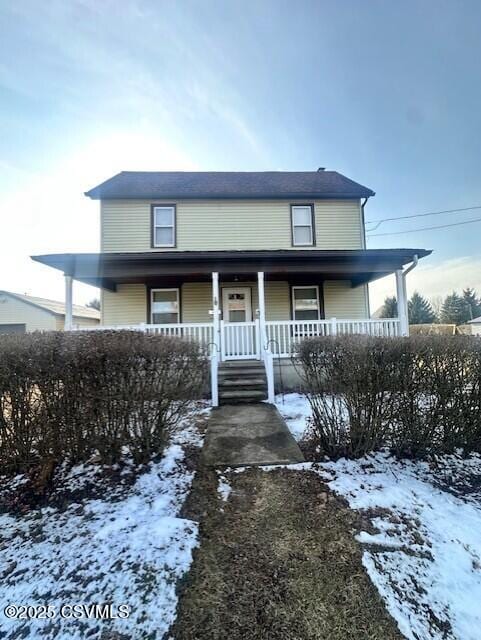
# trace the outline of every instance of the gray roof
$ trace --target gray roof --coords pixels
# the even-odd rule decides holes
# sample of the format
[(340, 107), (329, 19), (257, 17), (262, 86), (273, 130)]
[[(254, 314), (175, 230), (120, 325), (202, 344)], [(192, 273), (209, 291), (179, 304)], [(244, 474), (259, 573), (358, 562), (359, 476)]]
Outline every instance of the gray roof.
[(469, 321), (469, 323), (480, 324), (481, 324), (481, 316), (478, 317), (473, 319)]
[[(44, 310), (55, 315), (61, 316), (65, 316), (65, 304), (62, 302), (54, 301), (38, 297), (15, 293), (3, 290), (0, 290), (0, 295), (9, 296), (16, 299)], [(73, 316), (100, 320), (100, 311), (89, 307), (74, 304), (72, 307)]]
[(319, 171), (310, 172), (133, 172), (123, 171), (85, 193), (91, 199), (178, 199), (182, 198), (197, 199), (245, 199), (249, 198), (274, 199), (288, 198), (292, 199), (363, 198), (375, 195), (372, 190), (355, 182), (335, 171)]

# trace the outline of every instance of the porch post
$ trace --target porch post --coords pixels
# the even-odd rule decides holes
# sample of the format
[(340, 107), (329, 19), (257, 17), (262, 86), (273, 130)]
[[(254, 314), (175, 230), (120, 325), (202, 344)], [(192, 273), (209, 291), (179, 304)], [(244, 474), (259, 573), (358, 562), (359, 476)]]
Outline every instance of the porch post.
[(401, 336), (409, 336), (409, 327), (408, 314), (407, 299), (406, 280), (402, 269), (398, 269), (395, 273), (396, 279), (397, 301), (399, 323)]
[(220, 324), (219, 293), (219, 276), (218, 272), (212, 272), (212, 295), (213, 317), (213, 342), (215, 343), (217, 352), (220, 352), (221, 345), (220, 342), (221, 337), (220, 334)]
[(219, 309), (219, 285), (218, 272), (212, 272), (212, 289), (213, 307), (212, 311), (213, 317), (213, 344), (210, 358), (211, 368), (211, 398), (213, 407), (217, 407), (219, 403), (218, 392), (218, 361), (221, 344), (220, 342), (221, 338), (219, 324), (220, 326)]
[(264, 362), (266, 373), (268, 402), (274, 405), (275, 399), (274, 370), (273, 362), (273, 358), (268, 341), (268, 336), (266, 327), (265, 306), (264, 272), (258, 272), (258, 288), (259, 310), (259, 322), (260, 344), (260, 357)]
[(65, 280), (65, 308), (64, 327), (64, 331), (71, 331), (73, 327), (73, 311), (72, 307), (73, 287), (73, 280), (72, 275), (64, 274)]
[(264, 272), (258, 272), (258, 290), (259, 312), (259, 325), (260, 329), (261, 349), (266, 349), (269, 347), (264, 343), (267, 337), (265, 321), (265, 302), (264, 279)]

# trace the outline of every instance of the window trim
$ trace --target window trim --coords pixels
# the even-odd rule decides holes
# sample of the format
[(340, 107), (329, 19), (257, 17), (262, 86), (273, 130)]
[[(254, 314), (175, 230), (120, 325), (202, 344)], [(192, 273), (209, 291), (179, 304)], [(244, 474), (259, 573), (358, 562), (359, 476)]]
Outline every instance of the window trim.
[[(177, 297), (177, 304), (178, 308), (177, 315), (177, 323), (167, 323), (173, 325), (177, 324), (181, 324), (181, 309), (180, 300), (181, 300), (179, 287), (170, 287), (166, 288), (165, 287), (161, 288), (150, 288), (150, 295), (149, 299), (150, 303), (149, 314), (149, 324), (157, 324), (159, 323), (154, 323), (153, 318), (154, 313), (153, 309), (153, 305), (154, 301), (153, 298), (155, 292), (170, 291), (176, 291)], [(165, 324), (164, 322), (159, 324)]]
[[(315, 207), (314, 203), (298, 203), (290, 205), (291, 233), (291, 245), (294, 247), (305, 247), (316, 246), (316, 239), (315, 216)], [(294, 226), (308, 226), (306, 225), (294, 225), (294, 209), (299, 207), (306, 208), (310, 208), (311, 216), (311, 237), (312, 241), (309, 243), (295, 243), (295, 239)]]
[(318, 315), (317, 320), (321, 320), (321, 303), (319, 285), (292, 285), (291, 290), (292, 318), (294, 322), (308, 322), (313, 320), (296, 320), (295, 291), (297, 289), (315, 289), (317, 297), (317, 309)]
[[(177, 248), (177, 220), (176, 203), (151, 203), (151, 248)], [(161, 208), (173, 210), (173, 226), (160, 226), (155, 224), (155, 210)], [(156, 228), (173, 228), (173, 244), (155, 244), (155, 232)]]

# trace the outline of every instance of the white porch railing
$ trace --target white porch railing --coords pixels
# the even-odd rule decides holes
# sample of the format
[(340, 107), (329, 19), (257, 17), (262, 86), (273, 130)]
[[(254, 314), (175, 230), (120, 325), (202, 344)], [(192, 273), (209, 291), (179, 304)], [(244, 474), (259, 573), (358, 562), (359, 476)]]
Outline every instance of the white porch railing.
[(394, 337), (400, 335), (399, 319), (349, 320), (339, 320), (334, 317), (328, 320), (308, 321), (266, 321), (266, 331), (270, 350), (276, 355), (287, 357), (293, 354), (295, 346), (300, 340), (311, 337), (356, 334), (361, 334), (384, 337)]
[[(400, 335), (400, 323), (398, 319), (348, 320), (332, 318), (327, 320), (309, 321), (266, 321), (265, 326), (265, 341), (261, 340), (259, 322), (227, 323), (220, 321), (221, 360), (262, 358), (262, 351), (266, 346), (273, 354), (288, 357), (292, 354), (295, 346), (301, 339), (320, 336), (358, 334), (386, 337), (395, 337)], [(206, 345), (215, 344), (213, 323), (147, 324), (140, 323), (135, 325), (96, 326), (77, 328), (76, 331), (109, 330), (132, 330), (177, 337), (200, 342)]]
[(220, 324), (222, 360), (247, 359), (258, 359), (260, 356), (260, 339), (258, 322), (244, 322), (226, 323), (222, 320)]
[(186, 339), (190, 341), (197, 341), (207, 345), (214, 343), (213, 323), (194, 323), (164, 324), (153, 324), (139, 323), (141, 324), (128, 325), (94, 326), (74, 328), (77, 331), (107, 330), (121, 330), (140, 331), (145, 333), (156, 334)]

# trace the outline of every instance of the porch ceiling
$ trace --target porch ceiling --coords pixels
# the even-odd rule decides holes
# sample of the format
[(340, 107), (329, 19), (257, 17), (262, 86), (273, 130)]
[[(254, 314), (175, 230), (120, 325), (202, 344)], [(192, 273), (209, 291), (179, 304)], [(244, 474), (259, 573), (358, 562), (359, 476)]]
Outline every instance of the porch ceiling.
[(212, 272), (217, 272), (222, 276), (238, 276), (242, 281), (262, 270), (270, 280), (295, 280), (310, 277), (318, 280), (350, 280), (353, 287), (360, 285), (392, 273), (412, 261), (416, 255), (421, 259), (432, 252), (424, 249), (373, 249), (369, 250), (301, 250), (245, 251), (166, 252), (74, 254), (56, 254), (32, 256), (33, 260), (60, 270), (75, 279), (102, 288), (115, 291), (117, 283), (155, 283), (161, 280), (176, 280), (203, 281), (210, 280)]

